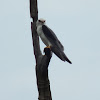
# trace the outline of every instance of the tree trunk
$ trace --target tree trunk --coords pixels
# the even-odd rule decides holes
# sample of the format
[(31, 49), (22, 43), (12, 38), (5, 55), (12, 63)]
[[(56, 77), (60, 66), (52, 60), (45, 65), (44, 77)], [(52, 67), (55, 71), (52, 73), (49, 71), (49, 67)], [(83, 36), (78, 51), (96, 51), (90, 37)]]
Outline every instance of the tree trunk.
[(39, 93), (38, 99), (41, 100), (52, 100), (50, 88), (50, 84), (48, 76), (48, 68), (50, 60), (52, 56), (52, 53), (50, 49), (48, 48), (44, 48), (45, 55), (42, 55), (40, 48), (39, 39), (38, 35), (36, 31), (36, 22), (38, 19), (38, 11), (37, 4), (37, 0), (30, 0), (30, 15), (33, 20), (33, 22), (31, 22), (32, 37), (33, 43), (34, 52), (36, 63), (36, 75), (37, 81), (38, 95)]

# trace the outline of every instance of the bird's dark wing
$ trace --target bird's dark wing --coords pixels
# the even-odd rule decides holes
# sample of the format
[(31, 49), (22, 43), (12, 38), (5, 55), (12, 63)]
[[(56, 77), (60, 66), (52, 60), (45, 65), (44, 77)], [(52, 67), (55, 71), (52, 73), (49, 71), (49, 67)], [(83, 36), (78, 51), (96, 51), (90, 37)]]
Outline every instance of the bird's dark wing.
[(64, 49), (63, 45), (61, 43), (58, 39), (54, 32), (49, 28), (45, 25), (43, 25), (42, 28), (44, 34), (51, 43), (56, 46), (63, 51)]
[(58, 39), (53, 31), (45, 25), (43, 25), (42, 28), (44, 34), (50, 42), (52, 44), (51, 49), (51, 51), (55, 53), (61, 60), (69, 62), (71, 65), (71, 62), (68, 58), (63, 51), (64, 49), (63, 45), (61, 43)]

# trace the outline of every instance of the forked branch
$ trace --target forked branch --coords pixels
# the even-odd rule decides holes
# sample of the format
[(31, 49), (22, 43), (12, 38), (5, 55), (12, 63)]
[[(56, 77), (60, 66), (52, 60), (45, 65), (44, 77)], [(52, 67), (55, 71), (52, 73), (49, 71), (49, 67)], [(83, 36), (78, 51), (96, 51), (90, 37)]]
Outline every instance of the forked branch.
[(45, 55), (42, 55), (40, 48), (39, 39), (39, 38), (36, 31), (36, 22), (38, 19), (38, 11), (37, 4), (37, 0), (30, 0), (30, 15), (33, 20), (33, 22), (31, 22), (31, 26), (32, 36), (33, 44), (34, 52), (36, 63), (36, 71), (37, 85), (39, 97), (37, 98), (40, 100), (52, 100), (50, 88), (50, 84), (48, 76), (48, 68), (50, 60), (52, 56), (52, 53), (50, 49), (46, 48), (44, 49)]

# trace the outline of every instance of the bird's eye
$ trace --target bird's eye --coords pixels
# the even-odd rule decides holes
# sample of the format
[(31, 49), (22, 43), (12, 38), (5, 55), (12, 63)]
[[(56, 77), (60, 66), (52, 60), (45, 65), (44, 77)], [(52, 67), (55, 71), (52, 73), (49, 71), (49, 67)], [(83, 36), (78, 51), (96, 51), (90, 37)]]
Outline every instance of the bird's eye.
[(40, 22), (41, 22), (41, 20), (37, 20)]

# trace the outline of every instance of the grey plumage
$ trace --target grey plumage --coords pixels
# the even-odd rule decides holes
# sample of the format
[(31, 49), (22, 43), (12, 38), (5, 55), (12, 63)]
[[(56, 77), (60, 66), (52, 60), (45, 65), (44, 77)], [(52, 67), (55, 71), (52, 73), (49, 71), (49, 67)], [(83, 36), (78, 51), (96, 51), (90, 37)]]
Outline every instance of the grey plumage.
[(64, 52), (64, 48), (60, 41), (58, 39), (54, 32), (48, 27), (45, 25), (45, 20), (41, 19), (37, 21), (36, 24), (37, 28), (37, 32), (43, 42), (46, 46), (50, 46), (52, 52), (54, 52), (61, 60), (69, 62), (71, 65), (71, 62), (65, 54)]

